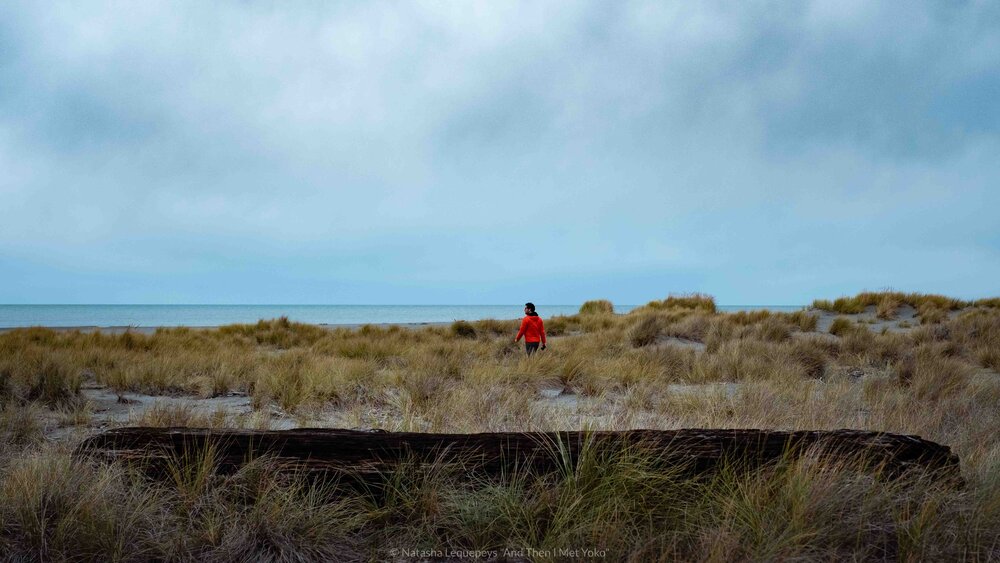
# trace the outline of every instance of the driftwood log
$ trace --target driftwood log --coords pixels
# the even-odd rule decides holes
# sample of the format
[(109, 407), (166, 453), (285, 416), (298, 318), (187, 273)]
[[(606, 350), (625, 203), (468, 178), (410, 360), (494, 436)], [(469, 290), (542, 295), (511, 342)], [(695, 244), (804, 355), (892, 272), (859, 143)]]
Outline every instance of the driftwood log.
[(960, 480), (959, 459), (945, 446), (913, 436), (852, 430), (814, 431), (792, 431), (701, 429), (580, 432), (448, 434), (317, 429), (273, 431), (135, 427), (110, 430), (86, 439), (76, 453), (141, 465), (152, 475), (164, 475), (172, 462), (210, 450), (220, 473), (232, 473), (251, 459), (267, 455), (281, 466), (373, 485), (404, 463), (441, 463), (471, 475), (499, 476), (516, 470), (546, 473), (574, 467), (584, 451), (611, 459), (625, 451), (636, 452), (661, 467), (674, 467), (693, 474), (710, 471), (723, 464), (750, 469), (785, 459), (793, 459), (809, 451), (823, 457), (894, 477), (913, 469), (927, 470), (942, 478)]

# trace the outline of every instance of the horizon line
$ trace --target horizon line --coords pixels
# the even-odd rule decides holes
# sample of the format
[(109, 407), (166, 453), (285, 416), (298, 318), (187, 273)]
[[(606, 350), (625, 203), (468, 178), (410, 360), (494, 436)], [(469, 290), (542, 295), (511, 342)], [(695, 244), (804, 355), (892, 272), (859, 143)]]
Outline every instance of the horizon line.
[[(230, 306), (235, 307), (248, 306), (271, 307), (294, 306), (326, 307), (333, 306), (366, 307), (388, 306), (393, 307), (480, 307), (486, 306), (505, 307), (509, 306), (518, 307), (523, 306), (515, 303), (485, 303), (457, 304), (435, 303), (430, 304), (412, 303), (368, 303), (364, 304), (342, 303), (0, 303), (0, 306), (159, 306)], [(798, 304), (794, 303), (786, 304), (750, 304), (739, 303), (735, 304), (715, 304), (720, 307), (777, 307), (808, 306), (808, 304)], [(580, 306), (584, 303), (554, 303), (537, 306), (561, 307)], [(637, 307), (645, 305), (624, 303), (619, 304), (612, 302), (614, 306)]]

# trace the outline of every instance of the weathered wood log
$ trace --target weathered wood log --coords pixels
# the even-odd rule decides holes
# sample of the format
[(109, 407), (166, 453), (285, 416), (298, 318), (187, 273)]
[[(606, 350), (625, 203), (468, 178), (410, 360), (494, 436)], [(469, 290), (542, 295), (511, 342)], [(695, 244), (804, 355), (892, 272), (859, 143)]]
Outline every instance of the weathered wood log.
[(948, 447), (913, 436), (852, 430), (816, 431), (777, 431), (746, 429), (635, 430), (618, 432), (549, 432), (450, 434), (314, 429), (274, 431), (134, 427), (114, 429), (90, 437), (77, 449), (77, 454), (142, 465), (152, 475), (164, 475), (170, 463), (210, 450), (220, 473), (232, 473), (253, 458), (268, 455), (281, 465), (313, 473), (374, 482), (403, 463), (435, 463), (449, 465), (467, 473), (493, 476), (510, 473), (516, 469), (542, 473), (571, 469), (584, 451), (609, 460), (625, 452), (637, 453), (661, 467), (679, 467), (694, 474), (709, 471), (725, 464), (751, 469), (783, 459), (793, 459), (810, 450), (821, 456), (896, 477), (911, 469), (928, 470), (941, 477), (960, 480), (959, 460)]

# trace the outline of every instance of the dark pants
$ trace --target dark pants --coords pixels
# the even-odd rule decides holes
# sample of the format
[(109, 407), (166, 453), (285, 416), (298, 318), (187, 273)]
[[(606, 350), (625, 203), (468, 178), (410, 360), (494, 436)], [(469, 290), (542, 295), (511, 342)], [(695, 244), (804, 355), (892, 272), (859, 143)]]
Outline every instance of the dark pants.
[(540, 343), (538, 342), (526, 342), (525, 347), (527, 355), (530, 356), (538, 350)]

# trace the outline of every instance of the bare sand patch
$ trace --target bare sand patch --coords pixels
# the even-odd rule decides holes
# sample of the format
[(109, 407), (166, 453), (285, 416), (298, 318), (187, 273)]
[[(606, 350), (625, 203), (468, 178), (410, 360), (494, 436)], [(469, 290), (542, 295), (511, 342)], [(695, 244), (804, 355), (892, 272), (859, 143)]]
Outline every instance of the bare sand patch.
[(836, 318), (843, 317), (857, 323), (865, 325), (874, 332), (886, 331), (903, 333), (908, 332), (920, 326), (917, 310), (908, 304), (903, 304), (897, 310), (895, 319), (878, 319), (875, 306), (868, 306), (863, 313), (851, 314), (844, 314), (814, 309), (810, 312), (818, 315), (816, 332), (827, 333)]

